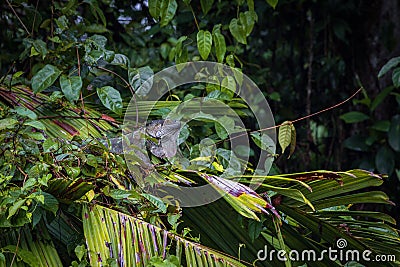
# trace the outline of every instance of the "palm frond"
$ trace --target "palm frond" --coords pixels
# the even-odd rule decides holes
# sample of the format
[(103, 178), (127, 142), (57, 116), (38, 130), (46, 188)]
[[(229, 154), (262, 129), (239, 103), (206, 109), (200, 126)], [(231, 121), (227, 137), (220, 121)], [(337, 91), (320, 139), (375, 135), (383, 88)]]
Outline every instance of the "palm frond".
[(107, 263), (111, 265), (116, 264), (119, 266), (151, 266), (152, 259), (159, 257), (166, 259), (168, 255), (174, 255), (180, 260), (180, 264), (186, 266), (236, 266), (234, 267), (246, 266), (237, 260), (194, 242), (160, 228), (129, 215), (97, 205), (84, 207), (82, 216), (84, 229), (91, 266), (101, 266)]
[(44, 225), (41, 225), (33, 232), (26, 226), (18, 230), (10, 228), (8, 232), (2, 232), (0, 239), (0, 250), (5, 256), (5, 262), (0, 260), (0, 267), (5, 267), (11, 266), (22, 267), (59, 267), (63, 266), (57, 251)]

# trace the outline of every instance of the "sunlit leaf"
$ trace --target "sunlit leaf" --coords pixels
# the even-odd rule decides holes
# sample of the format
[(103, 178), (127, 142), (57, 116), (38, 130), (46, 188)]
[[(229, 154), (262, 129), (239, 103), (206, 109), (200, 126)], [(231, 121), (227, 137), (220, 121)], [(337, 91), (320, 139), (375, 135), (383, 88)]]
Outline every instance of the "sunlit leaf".
[(167, 25), (173, 18), (177, 9), (178, 6), (176, 0), (149, 0), (149, 11), (153, 18), (157, 19), (155, 20), (160, 20), (160, 25), (163, 26)]
[(246, 37), (246, 30), (244, 26), (240, 24), (239, 20), (235, 18), (233, 19), (232, 19), (229, 25), (229, 29), (234, 38), (240, 43), (245, 44), (247, 44)]
[(197, 46), (200, 54), (203, 60), (205, 60), (208, 58), (210, 51), (211, 53), (212, 40), (212, 36), (210, 32), (208, 31), (200, 30), (197, 34)]
[(32, 120), (34, 121), (28, 121), (23, 124), (26, 125), (27, 125), (35, 128), (41, 130), (46, 130), (46, 126), (40, 121)]
[(292, 130), (293, 132), (292, 124), (290, 121), (286, 121), (279, 127), (278, 140), (282, 150), (282, 154), (283, 154), (286, 148), (291, 144), (292, 138)]

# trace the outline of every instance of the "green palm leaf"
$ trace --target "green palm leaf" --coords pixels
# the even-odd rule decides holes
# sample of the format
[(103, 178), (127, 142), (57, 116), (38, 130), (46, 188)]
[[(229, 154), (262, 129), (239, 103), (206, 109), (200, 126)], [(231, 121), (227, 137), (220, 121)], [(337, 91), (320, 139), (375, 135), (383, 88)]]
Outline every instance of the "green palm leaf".
[(244, 265), (238, 261), (219, 252), (196, 243), (129, 215), (97, 205), (92, 206), (85, 206), (82, 214), (84, 231), (88, 248), (91, 266), (101, 266), (107, 263), (113, 266), (151, 266), (151, 262), (158, 257), (166, 259), (168, 255), (175, 255), (179, 260), (181, 265), (188, 266), (232, 266), (239, 267)]

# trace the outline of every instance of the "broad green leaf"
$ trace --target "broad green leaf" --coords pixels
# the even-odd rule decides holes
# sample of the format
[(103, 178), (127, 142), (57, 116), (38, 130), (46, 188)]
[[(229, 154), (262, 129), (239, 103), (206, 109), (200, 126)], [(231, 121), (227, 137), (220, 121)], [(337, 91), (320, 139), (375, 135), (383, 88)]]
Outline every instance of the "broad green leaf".
[(122, 107), (123, 107), (122, 103), (122, 99), (120, 94), (119, 91), (110, 86), (103, 86), (105, 87), (97, 88), (97, 93), (103, 105), (114, 112), (119, 115), (122, 115)]
[(149, 0), (148, 2), (149, 12), (152, 17), (157, 20), (159, 20), (160, 15), (161, 11), (161, 4), (162, 0)]
[(89, 154), (87, 155), (86, 156), (86, 164), (95, 168), (99, 165), (98, 164), (96, 156), (92, 155), (94, 154)]
[(17, 72), (12, 75), (12, 79), (16, 79), (23, 75), (25, 73), (23, 71), (19, 71)]
[(41, 141), (46, 139), (42, 133), (40, 132), (33, 132), (29, 131), (25, 133), (26, 135), (35, 140), (37, 140)]
[(279, 127), (278, 140), (282, 150), (282, 154), (283, 154), (286, 148), (291, 144), (292, 138), (292, 124), (290, 121), (286, 121)]
[(278, 4), (278, 0), (266, 0), (267, 3), (274, 9), (275, 9), (277, 4)]
[[(175, 47), (175, 63), (177, 64), (186, 63), (188, 60), (188, 51), (186, 45), (183, 44), (183, 43), (187, 38), (187, 36), (183, 36), (178, 39), (178, 40)], [(178, 71), (178, 72), (186, 65), (177, 65), (176, 67)]]
[(215, 129), (219, 138), (222, 140), (223, 140), (227, 138), (229, 134), (233, 133), (235, 125), (235, 121), (231, 118), (227, 116), (223, 116), (223, 117), (217, 119), (219, 120), (215, 122)]
[(14, 119), (10, 118), (7, 118), (0, 120), (0, 130), (6, 129), (7, 128), (11, 128), (18, 123), (18, 121)]
[(136, 68), (130, 68), (128, 71), (129, 82), (137, 94), (143, 96), (147, 94), (150, 91), (153, 84), (153, 79), (152, 79), (154, 74), (153, 70), (148, 66), (144, 66), (146, 67)]
[(381, 121), (376, 121), (370, 128), (378, 131), (387, 132), (389, 131), (391, 123), (389, 122), (391, 121), (385, 120), (379, 120)]
[(81, 92), (82, 84), (82, 80), (80, 76), (73, 76), (69, 77), (66, 75), (61, 75), (60, 79), (60, 83), (61, 89), (66, 98), (71, 102), (77, 101), (79, 98)]
[(44, 58), (48, 51), (47, 50), (47, 46), (45, 42), (42, 40), (39, 39), (35, 40), (32, 44), (34, 48), (38, 53), (38, 54), (42, 55), (42, 58)]
[(392, 150), (387, 146), (382, 146), (378, 151), (375, 157), (375, 161), (376, 167), (379, 173), (391, 175), (394, 170), (395, 164), (395, 156)]
[(163, 26), (167, 25), (172, 19), (174, 16), (178, 6), (176, 0), (149, 0), (149, 11), (153, 18), (157, 19), (155, 20), (160, 20), (160, 25)]
[(208, 57), (210, 52), (211, 52), (212, 42), (212, 36), (210, 32), (208, 31), (200, 30), (197, 34), (197, 46), (200, 54), (203, 60), (207, 60)]
[(215, 54), (219, 63), (221, 63), (223, 62), (225, 57), (226, 49), (225, 37), (222, 35), (220, 30), (219, 29), (213, 31), (213, 39), (215, 50)]
[(68, 20), (65, 15), (58, 17), (55, 21), (57, 25), (58, 29), (59, 28), (63, 31), (67, 29), (68, 27)]
[(263, 223), (260, 221), (250, 220), (249, 223), (248, 228), (248, 232), (250, 239), (254, 242), (255, 239), (257, 239), (262, 231), (263, 227)]
[(35, 128), (41, 130), (46, 130), (46, 127), (42, 122), (34, 120), (32, 121), (28, 121), (23, 124), (26, 125), (27, 125)]
[(395, 67), (400, 64), (400, 57), (396, 57), (391, 59), (381, 68), (380, 72), (379, 70), (378, 78), (380, 78), (391, 69), (394, 67)]
[(275, 142), (274, 141), (268, 134), (256, 132), (251, 133), (251, 135), (254, 142), (257, 146), (271, 154), (275, 154), (274, 153), (276, 146)]
[(243, 13), (240, 13), (239, 18), (241, 25), (243, 25), (246, 33), (246, 37), (249, 36), (253, 29), (255, 22), (258, 20), (257, 15), (254, 11), (247, 11)]
[(156, 207), (158, 208), (160, 212), (165, 213), (166, 213), (167, 209), (167, 207), (165, 203), (159, 198), (150, 194), (144, 193), (140, 194), (149, 201)]
[(14, 108), (14, 111), (19, 115), (24, 117), (28, 117), (30, 119), (35, 120), (37, 119), (37, 115), (31, 110), (25, 107), (21, 106), (18, 106)]
[(389, 144), (395, 151), (400, 152), (400, 115), (397, 115), (392, 118), (388, 134), (388, 140)]
[(80, 174), (81, 170), (79, 167), (74, 167), (66, 166), (65, 169), (67, 173), (68, 177), (74, 179)]
[(393, 84), (396, 88), (399, 88), (400, 86), (400, 68), (396, 68), (393, 72), (392, 74), (392, 78)]
[(255, 22), (258, 18), (257, 19), (257, 14), (253, 11), (247, 11), (245, 12), (241, 12), (239, 15), (239, 19), (235, 18), (231, 20), (229, 27), (231, 33), (237, 41), (243, 44), (247, 44), (246, 37), (250, 35), (254, 26)]
[(9, 208), (8, 213), (8, 215), (7, 219), (9, 219), (18, 212), (18, 211), (23, 205), (24, 203), (25, 205), (26, 199), (21, 199), (17, 201)]
[(81, 261), (83, 257), (87, 252), (87, 251), (84, 245), (79, 245), (81, 246), (76, 246), (74, 251), (76, 256), (77, 256), (77, 258)]
[(92, 43), (98, 48), (105, 48), (107, 42), (107, 38), (105, 36), (101, 35), (98, 35), (96, 34), (90, 37), (85, 41), (88, 43)]
[[(236, 81), (239, 86), (239, 92), (240, 90), (240, 89), (243, 84), (243, 79), (244, 79), (242, 71), (240, 68), (233, 68), (233, 70), (234, 76)], [(247, 106), (245, 105), (242, 107), (247, 108)]]
[(230, 23), (229, 25), (229, 29), (232, 35), (238, 42), (243, 44), (247, 44), (246, 37), (246, 30), (243, 25), (240, 24), (238, 19), (234, 18), (233, 18)]
[(115, 54), (114, 57), (113, 61), (109, 64), (121, 66), (122, 68), (126, 69), (130, 66), (130, 62), (129, 58), (125, 55), (121, 54)]
[(54, 152), (58, 150), (60, 146), (59, 142), (56, 140), (52, 138), (47, 138), (43, 144), (43, 148), (44, 152)]
[(353, 111), (346, 113), (340, 116), (341, 119), (345, 121), (345, 123), (355, 123), (363, 121), (369, 119), (369, 116), (361, 112), (357, 111)]
[(61, 73), (61, 71), (56, 67), (52, 65), (48, 64), (47, 64), (38, 72), (34, 75), (31, 82), (32, 82), (32, 88), (34, 92), (34, 93), (38, 93), (44, 90), (53, 84)]
[(110, 189), (108, 193), (105, 195), (112, 197), (114, 199), (126, 199), (132, 196), (132, 193), (129, 191), (124, 190), (120, 189)]
[(229, 66), (233, 68), (235, 67), (235, 63), (233, 54), (231, 54), (226, 57), (226, 62)]
[(231, 98), (233, 98), (234, 94), (236, 91), (236, 82), (234, 78), (235, 77), (230, 76), (225, 76), (221, 82), (221, 92), (225, 93), (227, 95)]
[(204, 15), (206, 15), (212, 7), (212, 6), (214, 2), (214, 0), (200, 0), (201, 7)]
[(160, 25), (163, 26), (167, 25), (173, 18), (176, 12), (178, 4), (177, 4), (176, 0), (162, 0), (161, 9), (161, 15), (160, 13), (161, 18)]
[(171, 50), (171, 48), (169, 44), (167, 43), (162, 43), (160, 47), (160, 54), (163, 59), (167, 59), (169, 54)]
[(370, 106), (370, 110), (373, 111), (378, 107), (387, 96), (391, 93), (394, 88), (393, 86), (388, 86), (390, 87), (387, 87), (383, 90), (375, 97)]
[(67, 14), (71, 9), (76, 7), (77, 3), (77, 0), (70, 0), (72, 1), (68, 1), (65, 6), (61, 9), (62, 14)]
[(367, 151), (368, 149), (368, 147), (365, 141), (365, 137), (358, 135), (353, 135), (345, 140), (343, 143), (346, 148), (351, 149), (357, 151)]

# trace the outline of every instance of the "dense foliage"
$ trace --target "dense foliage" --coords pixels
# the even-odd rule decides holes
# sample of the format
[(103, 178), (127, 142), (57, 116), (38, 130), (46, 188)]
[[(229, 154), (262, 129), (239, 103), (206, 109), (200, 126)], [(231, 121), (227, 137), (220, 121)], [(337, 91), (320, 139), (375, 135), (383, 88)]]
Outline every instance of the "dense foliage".
[[(334, 246), (339, 238), (347, 240), (349, 249), (371, 250), (373, 254), (393, 254), (400, 260), (398, 231), (395, 227), (398, 214), (387, 194), (397, 203), (400, 177), (399, 161), (400, 117), (400, 59), (383, 57), (373, 73), (365, 73), (355, 44), (362, 25), (356, 20), (365, 17), (366, 4), (362, 2), (266, 1), (160, 0), (138, 1), (18, 1), (5, 0), (1, 7), (1, 83), (0, 137), (1, 143), (0, 168), (0, 266), (110, 266), (239, 266), (253, 263), (259, 266), (342, 266), (345, 260), (315, 262), (299, 261), (257, 261), (257, 252), (267, 244), (272, 248), (321, 251)], [(153, 153), (151, 160), (160, 175), (151, 182), (183, 185), (210, 184), (225, 198), (203, 207), (184, 208), (144, 191), (135, 178), (146, 170), (140, 169), (132, 173), (123, 156), (110, 150), (101, 138), (119, 136), (128, 103), (145, 81), (158, 71), (172, 65), (201, 59), (223, 63), (248, 75), (257, 83), (270, 103), (278, 123), (282, 123), (278, 131), (280, 147), (275, 155), (276, 161), (270, 173), (261, 173), (262, 182), (256, 193), (247, 186), (260, 150), (269, 150), (270, 141), (253, 132), (249, 164), (240, 161), (229, 149), (227, 131), (235, 129), (233, 120), (228, 115), (223, 122), (209, 116), (192, 121), (180, 132), (179, 143), (185, 161), (171, 164)], [(250, 130), (257, 130), (258, 125), (243, 102), (225, 87), (240, 85), (241, 79), (239, 75), (226, 77), (219, 86), (208, 84), (189, 85), (172, 91), (149, 110), (151, 120), (162, 119), (181, 102), (200, 96), (220, 101), (233, 108)], [(350, 96), (360, 85), (364, 87), (352, 104), (293, 124), (289, 122), (331, 106)], [(225, 180), (218, 176), (229, 168), (229, 161), (234, 161), (237, 168), (247, 170), (238, 183)], [(397, 39), (391, 36), (393, 29), (389, 27), (382, 41), (388, 51), (395, 51)], [(382, 78), (381, 84), (376, 80), (376, 88), (366, 79), (367, 75)], [(140, 112), (155, 103), (138, 102)], [(205, 138), (215, 141), (216, 148), (203, 141)], [(307, 171), (326, 168), (340, 171)], [(370, 190), (377, 185), (387, 192)], [(361, 266), (369, 262), (361, 261), (350, 266)], [(227, 172), (232, 176), (239, 175), (232, 169)], [(230, 130), (220, 125), (232, 125)], [(384, 80), (391, 73), (391, 81)]]

